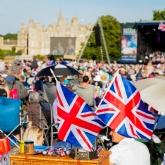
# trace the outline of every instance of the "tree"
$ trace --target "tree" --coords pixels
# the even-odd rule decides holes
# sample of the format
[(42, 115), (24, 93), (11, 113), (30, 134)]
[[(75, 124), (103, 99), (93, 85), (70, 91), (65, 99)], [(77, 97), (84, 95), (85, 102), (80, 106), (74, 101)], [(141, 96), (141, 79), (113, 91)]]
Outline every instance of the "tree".
[[(109, 15), (105, 15), (107, 16), (101, 16), (102, 25), (106, 42), (107, 43), (107, 47), (110, 59), (113, 60), (115, 60), (119, 59), (120, 55), (120, 51), (121, 33), (121, 26), (117, 19)], [(100, 47), (97, 47), (96, 44), (95, 39), (95, 35), (93, 31), (90, 37), (84, 52), (82, 58), (89, 59), (94, 59), (101, 60), (100, 49)], [(105, 61), (106, 58), (106, 53), (105, 55), (104, 45), (102, 45), (103, 51), (103, 55)]]
[(4, 40), (8, 40), (6, 39), (13, 40), (17, 40), (17, 34), (14, 34), (8, 33), (5, 35), (0, 35), (0, 36), (4, 37)]
[(4, 59), (5, 55), (5, 52), (4, 51), (0, 49), (0, 58), (3, 59)]
[(165, 9), (161, 11), (159, 10), (154, 10), (153, 13), (153, 20), (165, 20)]
[(23, 50), (22, 52), (22, 50), (18, 50), (15, 54), (16, 55), (22, 55)]

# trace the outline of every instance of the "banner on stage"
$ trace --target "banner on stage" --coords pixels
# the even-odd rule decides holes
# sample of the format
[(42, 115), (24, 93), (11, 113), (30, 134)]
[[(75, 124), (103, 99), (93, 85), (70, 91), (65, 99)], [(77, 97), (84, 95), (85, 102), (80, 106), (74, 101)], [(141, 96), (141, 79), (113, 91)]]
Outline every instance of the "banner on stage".
[(121, 62), (126, 63), (136, 63), (137, 55), (137, 30), (131, 27), (123, 27), (122, 30), (121, 45)]

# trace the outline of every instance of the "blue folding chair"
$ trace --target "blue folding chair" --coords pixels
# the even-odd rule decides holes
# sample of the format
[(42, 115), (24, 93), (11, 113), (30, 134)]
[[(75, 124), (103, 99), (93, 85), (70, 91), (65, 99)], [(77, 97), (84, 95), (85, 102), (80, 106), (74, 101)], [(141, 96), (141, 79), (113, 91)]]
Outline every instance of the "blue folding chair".
[[(8, 98), (4, 97), (0, 97), (0, 131), (4, 133), (4, 135), (8, 138), (19, 148), (19, 146), (13, 141), (11, 136), (15, 136), (13, 135), (14, 131), (15, 131), (19, 129), (20, 135), (20, 139), (22, 139), (22, 130), (23, 124), (27, 124), (26, 122), (22, 122), (21, 105), (21, 100), (19, 99)], [(25, 115), (27, 114), (22, 114)]]

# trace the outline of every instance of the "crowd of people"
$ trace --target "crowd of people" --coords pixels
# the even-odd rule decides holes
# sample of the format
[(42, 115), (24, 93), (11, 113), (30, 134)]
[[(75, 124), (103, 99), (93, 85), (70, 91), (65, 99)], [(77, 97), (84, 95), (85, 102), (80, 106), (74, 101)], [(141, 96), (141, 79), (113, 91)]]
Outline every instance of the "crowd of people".
[[(27, 106), (27, 110), (30, 105), (29, 100), (34, 103), (36, 95), (33, 94), (37, 92), (38, 94), (37, 96), (53, 104), (56, 94), (55, 79), (51, 76), (46, 76), (48, 75), (38, 77), (36, 76), (39, 71), (49, 66), (57, 64), (61, 64), (68, 65), (78, 70), (81, 74), (78, 76), (69, 75), (67, 76), (57, 76), (58, 80), (65, 86), (72, 91), (83, 98), (91, 107), (97, 107), (102, 97), (106, 91), (113, 77), (117, 70), (119, 70), (119, 73), (127, 79), (133, 82), (138, 81), (141, 79), (151, 78), (157, 76), (164, 76), (165, 70), (165, 63), (152, 64), (152, 61), (150, 61), (146, 64), (119, 64), (115, 62), (109, 64), (105, 62), (99, 62), (92, 60), (89, 61), (85, 60), (77, 61), (73, 60), (69, 61), (65, 61), (61, 59), (57, 61), (48, 59), (47, 61), (40, 61), (34, 56), (32, 61), (28, 61), (24, 60), (21, 61), (17, 59), (12, 63), (5, 62), (0, 58), (0, 90), (0, 95), (6, 95), (6, 97), (14, 97), (22, 99)], [(32, 105), (36, 108), (30, 108), (36, 110), (40, 106), (35, 106), (35, 104)], [(31, 121), (33, 116), (34, 115), (29, 114)]]
[[(32, 61), (28, 61), (24, 60), (21, 61), (17, 59), (12, 63), (5, 62), (0, 58), (0, 95), (3, 96), (15, 98), (20, 98), (25, 106), (26, 104), (26, 109), (29, 113), (29, 118), (30, 122), (24, 134), (24, 140), (33, 140), (35, 143), (35, 145), (42, 145), (44, 140), (43, 137), (43, 131), (39, 128), (40, 108), (39, 101), (44, 100), (51, 103), (54, 113), (55, 114), (54, 106), (56, 97), (56, 84), (55, 79), (51, 76), (46, 76), (48, 75), (38, 77), (37, 73), (48, 66), (60, 64), (68, 65), (78, 70), (81, 74), (79, 75), (57, 76), (58, 80), (66, 87), (80, 96), (91, 106), (93, 110), (95, 110), (107, 89), (113, 78), (118, 69), (120, 74), (130, 81), (134, 82), (142, 79), (151, 78), (158, 76), (165, 76), (165, 64), (163, 63), (152, 64), (152, 61), (150, 61), (146, 64), (119, 64), (115, 62), (109, 64), (105, 62), (98, 62), (93, 60), (87, 61), (88, 60), (74, 61), (65, 61), (61, 59), (57, 61), (48, 59), (47, 61), (40, 61), (34, 56)], [(116, 158), (113, 155), (114, 163)], [(110, 134), (114, 137), (114, 132)], [(55, 116), (53, 120), (56, 120)], [(133, 142), (136, 145), (140, 145)], [(41, 115), (44, 116), (44, 114)]]

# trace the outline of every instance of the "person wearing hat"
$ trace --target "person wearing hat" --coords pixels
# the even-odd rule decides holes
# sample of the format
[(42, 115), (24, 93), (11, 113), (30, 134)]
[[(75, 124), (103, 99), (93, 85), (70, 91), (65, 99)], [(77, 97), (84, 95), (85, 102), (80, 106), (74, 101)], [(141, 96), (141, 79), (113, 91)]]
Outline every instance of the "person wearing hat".
[(13, 75), (18, 78), (19, 76), (20, 73), (21, 75), (22, 71), (23, 68), (19, 59), (16, 59), (12, 65), (11, 66), (9, 72), (9, 74)]
[(111, 153), (110, 156), (110, 165), (150, 165), (150, 154), (148, 148), (142, 143), (138, 141), (133, 138), (129, 138), (124, 136), (120, 133), (119, 133), (115, 130), (111, 130), (110, 134), (112, 138), (112, 141), (117, 144), (110, 148)]
[(100, 75), (96, 75), (93, 79), (93, 81), (92, 85), (97, 86), (100, 88), (102, 88), (101, 78)]

